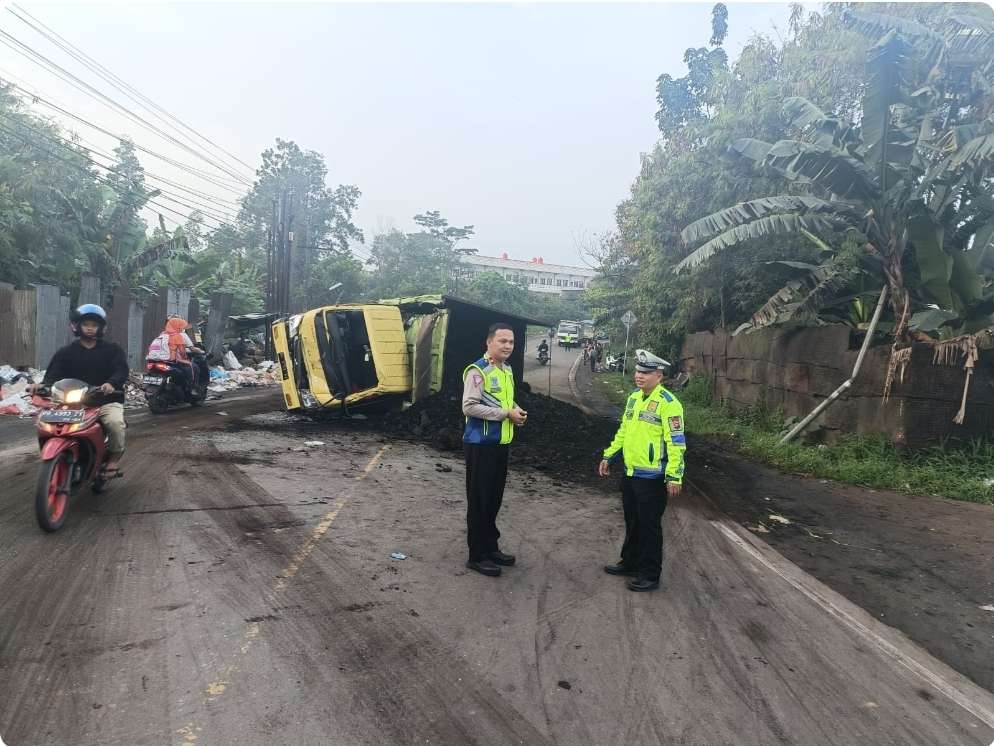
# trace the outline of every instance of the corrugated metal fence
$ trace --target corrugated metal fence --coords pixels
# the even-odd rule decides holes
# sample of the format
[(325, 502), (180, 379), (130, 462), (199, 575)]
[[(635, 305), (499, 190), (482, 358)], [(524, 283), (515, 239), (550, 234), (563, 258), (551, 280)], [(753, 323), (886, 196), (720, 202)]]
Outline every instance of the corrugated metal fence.
[[(69, 326), (70, 295), (62, 293), (57, 286), (37, 285), (27, 289), (16, 289), (10, 284), (0, 282), (0, 362), (18, 367), (29, 366), (41, 369), (45, 368), (56, 350), (73, 339)], [(109, 300), (102, 294), (99, 278), (84, 275), (77, 296), (80, 303), (102, 303), (108, 312), (107, 338), (121, 345), (132, 368), (141, 368), (148, 343), (163, 330), (167, 315), (178, 314), (195, 325), (199, 320), (199, 305), (188, 289), (163, 288), (143, 305), (133, 298), (127, 287), (118, 287)]]

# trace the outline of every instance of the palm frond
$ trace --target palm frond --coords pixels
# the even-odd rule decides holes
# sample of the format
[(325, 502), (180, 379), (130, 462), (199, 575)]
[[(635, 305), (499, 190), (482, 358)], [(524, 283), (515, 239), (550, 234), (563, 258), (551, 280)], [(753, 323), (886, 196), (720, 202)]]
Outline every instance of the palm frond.
[(861, 271), (837, 261), (833, 258), (821, 265), (814, 266), (805, 277), (791, 280), (774, 294), (753, 316), (751, 320), (752, 327), (757, 329), (779, 323), (815, 319), (828, 298), (841, 290)]
[(787, 122), (788, 126), (803, 133), (810, 133), (809, 137), (815, 144), (828, 146), (836, 144), (843, 126), (842, 122), (837, 118), (829, 115), (806, 98), (800, 97), (789, 97), (784, 102), (781, 109), (782, 115)]
[(813, 233), (829, 231), (837, 227), (833, 221), (817, 213), (802, 214), (789, 213), (767, 215), (747, 223), (730, 228), (705, 243), (676, 265), (674, 272), (678, 273), (686, 269), (694, 267), (710, 259), (714, 254), (741, 243), (754, 239), (777, 235), (796, 235), (803, 229)]
[(766, 157), (773, 144), (752, 138), (741, 138), (732, 142), (729, 146), (727, 154), (733, 158), (739, 158), (751, 161), (755, 164), (761, 164)]
[(767, 197), (740, 203), (700, 219), (685, 227), (681, 234), (682, 240), (689, 245), (718, 234), (738, 225), (742, 225), (769, 215), (788, 213), (838, 213), (844, 211), (848, 206), (843, 203), (834, 203), (814, 197), (786, 195)]
[(897, 32), (909, 40), (920, 41), (935, 47), (940, 47), (945, 41), (942, 35), (923, 25), (910, 20), (876, 12), (850, 10), (844, 14), (843, 18), (849, 27), (867, 37), (877, 39), (892, 31)]
[(873, 173), (857, 158), (837, 148), (816, 145), (796, 140), (782, 140), (771, 146), (764, 163), (779, 171), (790, 180), (807, 179), (841, 200), (874, 200), (880, 195)]

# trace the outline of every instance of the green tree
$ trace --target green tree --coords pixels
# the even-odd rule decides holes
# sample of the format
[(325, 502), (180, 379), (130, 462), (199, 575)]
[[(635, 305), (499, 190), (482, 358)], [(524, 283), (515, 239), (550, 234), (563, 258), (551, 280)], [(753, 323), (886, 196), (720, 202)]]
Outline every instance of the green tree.
[(268, 233), (274, 226), (274, 216), (285, 197), (292, 217), (293, 253), (291, 272), (291, 285), (294, 305), (302, 308), (313, 269), (332, 254), (350, 254), (350, 241), (363, 242), (363, 233), (352, 221), (361, 194), (357, 186), (340, 185), (332, 189), (327, 184), (328, 170), (322, 155), (314, 151), (304, 151), (294, 142), (277, 139), (276, 146), (263, 152), (261, 165), (252, 189), (243, 201), (239, 221), (246, 245), (256, 252), (262, 252), (263, 267)]
[(375, 236), (371, 246), (369, 264), (372, 272), (369, 294), (378, 298), (457, 292), (463, 285), (459, 265), (460, 255), (456, 243), (473, 236), (473, 226), (453, 227), (436, 210), (414, 216), (414, 222), (423, 229), (412, 233), (405, 233), (397, 229)]
[(859, 127), (829, 114), (802, 96), (784, 101), (783, 115), (794, 137), (771, 143), (752, 138), (736, 139), (729, 148), (730, 155), (783, 177), (782, 194), (746, 201), (689, 224), (681, 235), (687, 243), (700, 244), (675, 270), (697, 266), (724, 250), (774, 236), (805, 235), (832, 257), (812, 270), (805, 284), (780, 290), (764, 308), (767, 321), (816, 315), (825, 299), (850, 284), (861, 267), (816, 238), (852, 231), (889, 288), (899, 337), (906, 331), (910, 311), (933, 303), (958, 318), (960, 331), (974, 331), (990, 324), (994, 300), (986, 289), (994, 264), (994, 203), (989, 195), (994, 169), (994, 96), (982, 75), (964, 74), (964, 68), (980, 69), (994, 57), (994, 22), (958, 11), (940, 17), (936, 30), (909, 20), (867, 12), (847, 12), (846, 23), (876, 40), (868, 53)]

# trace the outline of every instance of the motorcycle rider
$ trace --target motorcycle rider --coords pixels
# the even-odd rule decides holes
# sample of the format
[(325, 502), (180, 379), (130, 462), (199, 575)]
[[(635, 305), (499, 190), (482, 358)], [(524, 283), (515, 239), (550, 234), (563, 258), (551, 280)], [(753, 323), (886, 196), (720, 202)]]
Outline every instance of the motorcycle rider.
[(549, 346), (547, 340), (543, 338), (539, 344), (537, 349), (537, 353), (538, 357), (542, 357), (543, 355), (548, 356), (549, 352)]
[(204, 383), (197, 380), (197, 370), (188, 353), (204, 354), (204, 350), (196, 346), (186, 332), (189, 325), (186, 320), (178, 316), (172, 316), (167, 321), (163, 334), (167, 336), (171, 361), (182, 364), (178, 367), (183, 373), (191, 390), (197, 385)]
[(107, 316), (103, 308), (95, 304), (82, 304), (70, 316), (70, 327), (78, 340), (56, 351), (46, 370), (42, 385), (49, 386), (61, 379), (69, 378), (81, 380), (91, 386), (99, 388), (102, 401), (99, 418), (108, 439), (108, 456), (103, 468), (104, 477), (111, 478), (120, 475), (119, 463), (125, 450), (124, 387), (129, 371), (125, 353), (119, 345), (103, 339)]

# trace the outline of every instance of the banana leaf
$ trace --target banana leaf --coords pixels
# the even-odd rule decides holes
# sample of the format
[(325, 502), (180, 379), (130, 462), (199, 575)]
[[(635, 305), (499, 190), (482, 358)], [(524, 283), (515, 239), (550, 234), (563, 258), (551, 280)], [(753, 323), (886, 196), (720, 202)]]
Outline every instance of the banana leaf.
[(842, 203), (832, 203), (815, 197), (783, 195), (767, 197), (740, 203), (707, 216), (688, 225), (681, 233), (682, 240), (689, 245), (710, 237), (736, 226), (746, 224), (759, 218), (774, 214), (793, 213), (805, 214), (812, 213), (840, 213), (849, 207)]
[(677, 273), (705, 262), (715, 254), (728, 248), (753, 239), (777, 235), (789, 235), (799, 233), (802, 229), (814, 232), (829, 232), (837, 227), (832, 221), (818, 214), (801, 215), (794, 213), (768, 215), (744, 224), (736, 226), (716, 236), (694, 251), (675, 266), (673, 271)]
[(796, 140), (781, 140), (773, 145), (766, 157), (765, 164), (779, 171), (789, 179), (796, 180), (799, 176), (808, 179), (838, 198), (844, 200), (862, 200), (869, 201), (878, 198), (880, 193), (873, 173), (858, 159), (837, 148), (819, 146)]

